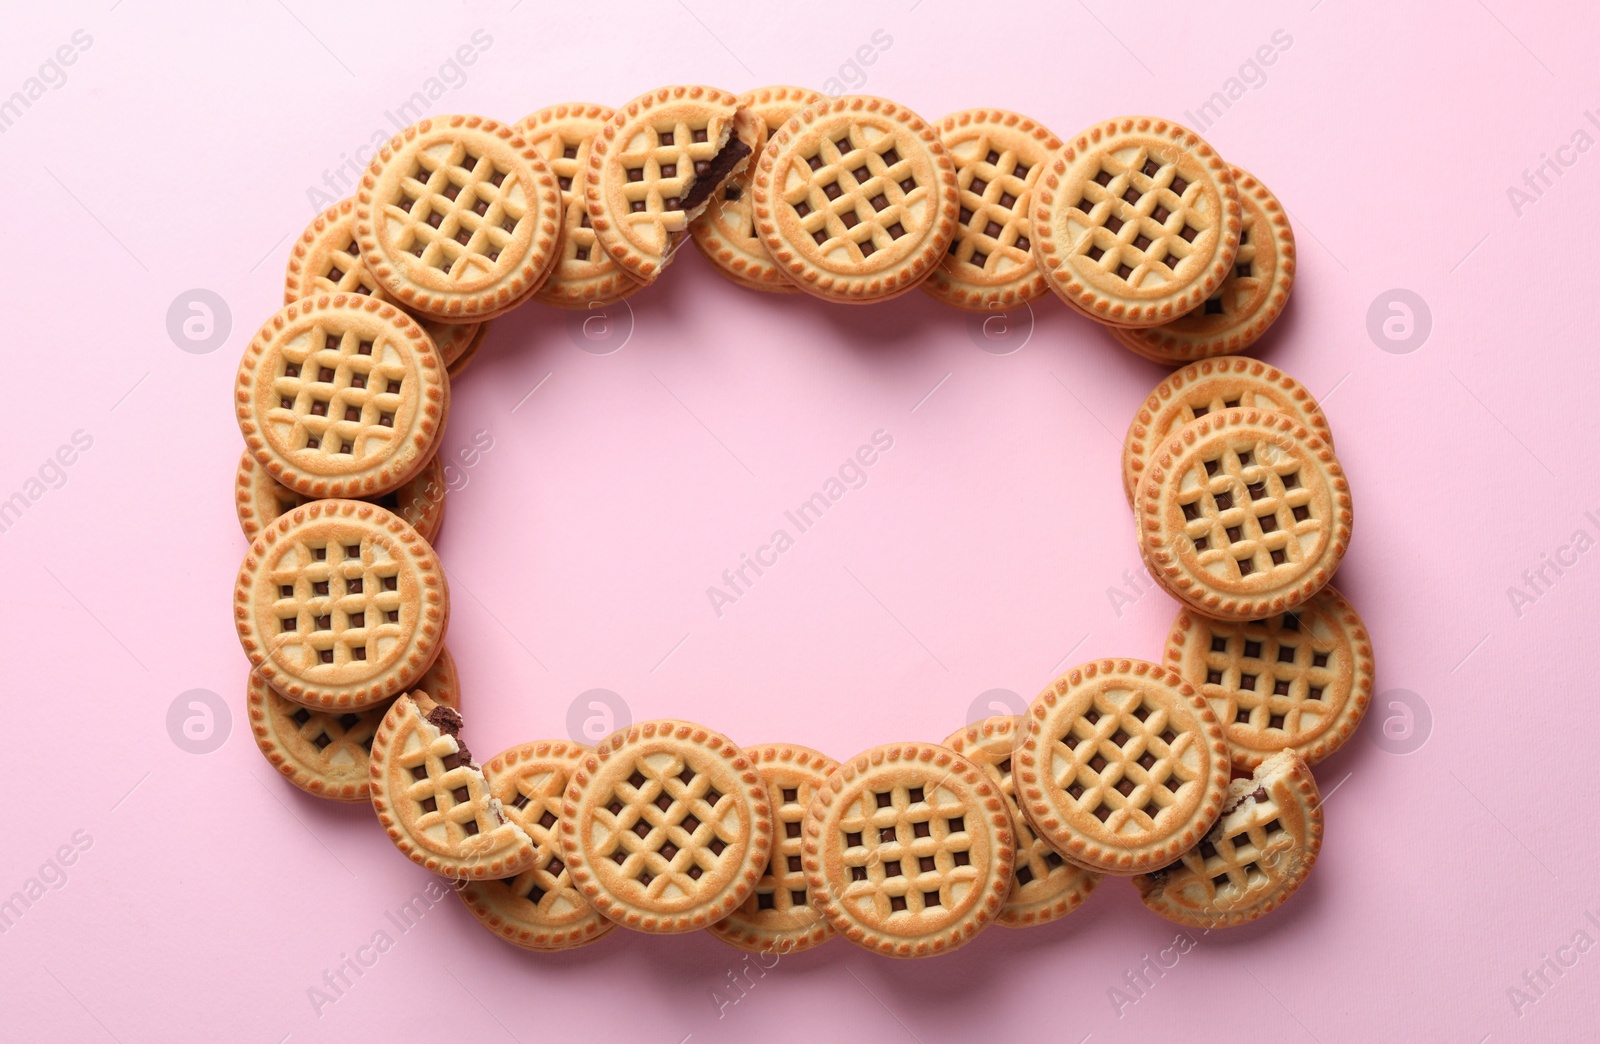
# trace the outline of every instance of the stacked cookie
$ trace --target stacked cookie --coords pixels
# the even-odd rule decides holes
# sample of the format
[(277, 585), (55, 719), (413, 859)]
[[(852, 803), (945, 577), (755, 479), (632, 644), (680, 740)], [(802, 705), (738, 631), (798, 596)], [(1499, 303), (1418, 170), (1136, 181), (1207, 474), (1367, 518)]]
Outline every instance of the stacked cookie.
[[(1242, 355), (1282, 311), (1294, 274), (1293, 233), (1271, 193), (1183, 127), (1150, 118), (1114, 119), (1063, 143), (1033, 120), (1000, 110), (967, 110), (932, 125), (893, 101), (775, 86), (736, 96), (710, 87), (663, 87), (619, 107), (562, 103), (508, 125), (470, 115), (426, 118), (379, 149), (356, 194), (318, 216), (292, 249), (282, 305), (244, 350), (234, 404), (246, 446), (235, 488), (240, 524), (252, 542), (235, 582), (235, 626), (252, 667), (246, 700), (260, 750), (291, 783), (316, 796), (369, 803), (397, 850), (455, 883), (465, 907), (502, 939), (531, 950), (567, 950), (621, 927), (666, 934), (704, 929), (745, 950), (785, 954), (840, 936), (891, 957), (929, 956), (959, 947), (992, 922), (1019, 929), (1072, 913), (1107, 874), (1131, 877), (1149, 908), (1184, 925), (1242, 924), (1276, 907), (1302, 883), (1321, 847), (1320, 797), (1310, 767), (1352, 736), (1371, 696), (1372, 651), (1357, 614), (1328, 584), (1349, 542), (1352, 504), (1325, 417), (1298, 381)], [(1140, 551), (1152, 576), (1183, 605), (1161, 664), (1129, 659), (1079, 664), (1043, 691), (1026, 715), (977, 721), (942, 741), (884, 744), (844, 761), (790, 743), (745, 747), (702, 725), (670, 719), (634, 724), (591, 748), (559, 740), (521, 743), (480, 764), (465, 745), (456, 667), (445, 647), (449, 589), (435, 550), (447, 483), (436, 452), (450, 409), (450, 385), (480, 349), (493, 318), (531, 299), (562, 308), (604, 307), (654, 283), (686, 239), (740, 287), (870, 304), (919, 288), (952, 307), (979, 312), (1025, 304), (1050, 290), (1144, 357), (1183, 366), (1155, 388), (1129, 428), (1122, 468)]]

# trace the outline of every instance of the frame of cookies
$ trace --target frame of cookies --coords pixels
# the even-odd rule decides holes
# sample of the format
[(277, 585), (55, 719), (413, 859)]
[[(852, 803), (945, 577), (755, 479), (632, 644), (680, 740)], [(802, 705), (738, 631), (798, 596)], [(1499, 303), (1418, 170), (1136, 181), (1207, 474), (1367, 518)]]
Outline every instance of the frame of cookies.
[[(615, 108), (576, 102), (546, 107), (511, 125), (475, 116), (433, 116), (399, 133), (375, 155), (356, 195), (321, 215), (292, 248), (282, 306), (247, 345), (234, 400), (244, 443), (235, 501), (249, 547), (235, 584), (235, 623), (250, 664), (247, 709), (260, 750), (289, 782), (314, 796), (368, 803), (398, 851), (454, 883), (466, 909), (502, 941), (539, 953), (587, 945), (622, 927), (660, 935), (702, 930), (752, 953), (794, 953), (841, 937), (884, 956), (923, 957), (958, 949), (991, 923), (1022, 929), (1072, 914), (1107, 876), (1128, 877), (1149, 909), (1180, 924), (1208, 929), (1249, 922), (1275, 909), (1305, 881), (1322, 844), (1321, 800), (1312, 768), (1355, 734), (1373, 691), (1372, 644), (1354, 607), (1328, 584), (1349, 544), (1353, 508), (1326, 416), (1299, 381), (1244, 355), (1284, 311), (1295, 273), (1294, 237), (1285, 210), (1266, 187), (1184, 126), (1147, 116), (1107, 120), (1064, 140), (1019, 113), (973, 108), (932, 123), (890, 100), (777, 86), (740, 94), (692, 85), (660, 88)], [(946, 306), (983, 314), (1052, 293), (1140, 356), (1175, 367), (1132, 418), (1121, 463), (1138, 546), (1153, 579), (1182, 605), (1160, 663), (1114, 658), (1071, 667), (1018, 716), (981, 719), (935, 742), (888, 743), (841, 761), (792, 743), (745, 747), (704, 725), (670, 719), (637, 723), (590, 747), (557, 739), (517, 744), (480, 765), (462, 741), (459, 682), (448, 651), (449, 585), (431, 544), (443, 522), (445, 489), (436, 454), (456, 380), (482, 347), (492, 318), (531, 299), (562, 309), (617, 301), (651, 284), (687, 238), (736, 286), (856, 305), (920, 289)]]

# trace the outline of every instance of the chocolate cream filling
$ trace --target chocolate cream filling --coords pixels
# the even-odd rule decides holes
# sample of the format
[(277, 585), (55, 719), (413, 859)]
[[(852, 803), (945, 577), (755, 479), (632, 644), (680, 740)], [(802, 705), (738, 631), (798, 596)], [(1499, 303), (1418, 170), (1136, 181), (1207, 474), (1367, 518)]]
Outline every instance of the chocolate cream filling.
[(696, 163), (694, 177), (683, 203), (683, 210), (692, 213), (701, 208), (753, 150), (736, 135), (730, 134), (729, 139), (711, 160)]
[(470, 751), (461, 741), (459, 734), (463, 724), (463, 718), (453, 709), (443, 705), (437, 705), (426, 714), (426, 720), (441, 732), (448, 734), (456, 739), (458, 748), (457, 761), (475, 767)]

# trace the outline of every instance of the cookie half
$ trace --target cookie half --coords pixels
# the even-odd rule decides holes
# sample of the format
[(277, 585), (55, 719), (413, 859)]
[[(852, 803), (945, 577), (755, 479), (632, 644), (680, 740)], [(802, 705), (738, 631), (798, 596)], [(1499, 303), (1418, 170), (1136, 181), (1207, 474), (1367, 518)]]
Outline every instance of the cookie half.
[[(695, 244), (717, 270), (736, 283), (754, 290), (784, 293), (798, 292), (798, 288), (782, 276), (760, 239), (755, 227), (750, 180), (755, 160), (724, 183), (702, 214), (689, 225)], [(803, 107), (826, 100), (826, 96), (802, 87), (774, 86), (746, 92), (737, 99), (738, 106), (751, 112), (757, 119), (753, 156), (759, 156), (772, 135)]]
[(410, 479), (434, 453), (448, 413), (450, 384), (440, 355), (421, 327), (399, 308), (364, 295), (339, 293), (304, 299), (282, 307), (258, 332), (245, 351), (236, 379), (236, 415), (248, 450), (276, 481), (310, 497), (372, 497), (391, 491)]
[(1015, 844), (1008, 805), (986, 772), (967, 758), (936, 744), (902, 743), (875, 747), (843, 763), (817, 792), (804, 820), (804, 865), (816, 906), (836, 930), (856, 944), (887, 956), (912, 958), (936, 955), (964, 945), (998, 915), (1011, 889)]
[(1148, 571), (1168, 593), (1205, 615), (1220, 619), (1251, 620), (1288, 610), (1308, 600), (1331, 579), (1349, 543), (1353, 516), (1349, 487), (1331, 447), (1291, 416), (1243, 406), (1209, 414), (1184, 426), (1155, 452), (1136, 490), (1134, 508), (1140, 552)]
[(1277, 908), (1304, 883), (1318, 857), (1323, 834), (1322, 798), (1308, 765), (1295, 753), (1285, 750), (1266, 759), (1249, 779), (1235, 780), (1230, 786), (1228, 803), (1217, 824), (1194, 849), (1184, 854), (1180, 861), (1160, 871), (1132, 879), (1145, 906), (1177, 924), (1204, 929), (1227, 927), (1251, 922)]
[[(355, 235), (356, 200), (352, 197), (339, 201), (315, 218), (292, 248), (285, 279), (284, 304), (324, 293), (342, 292), (369, 295), (379, 300), (396, 303), (379, 282), (366, 270)], [(413, 315), (434, 343), (447, 367), (452, 366), (480, 331), (480, 323), (444, 323)]]
[(1019, 716), (989, 717), (949, 736), (943, 744), (986, 770), (1007, 800), (1016, 839), (1016, 855), (1011, 891), (996, 917), (996, 922), (1013, 929), (1054, 921), (1076, 910), (1100, 882), (1102, 875), (1069, 862), (1052, 847), (1037, 837), (1016, 802), (1013, 758), (1026, 736), (1027, 718)]
[(504, 814), (530, 837), (537, 852), (533, 865), (512, 879), (462, 882), (457, 894), (481, 924), (506, 941), (525, 949), (543, 952), (567, 950), (593, 942), (614, 930), (617, 924), (594, 911), (579, 895), (559, 851), (557, 824), (562, 801), (570, 776), (590, 748), (564, 741), (542, 741), (515, 746), (495, 756), (482, 767), (491, 794), (499, 803)]
[(388, 292), (410, 309), (442, 322), (472, 322), (490, 318), (518, 304), (541, 285), (557, 259), (562, 201), (554, 176), (539, 154), (509, 127), (490, 119), (467, 114), (426, 118), (405, 129), (381, 146), (362, 178), (357, 195), (356, 232), (363, 263)]
[(1122, 467), (1124, 489), (1129, 503), (1153, 453), (1185, 425), (1198, 418), (1227, 408), (1250, 407), (1280, 413), (1299, 421), (1331, 448), (1333, 441), (1325, 415), (1307, 389), (1295, 379), (1262, 362), (1238, 355), (1197, 362), (1178, 370), (1155, 387), (1133, 418), (1123, 444)]
[(365, 501), (315, 500), (284, 515), (263, 529), (248, 551), (237, 576), (234, 600), (236, 630), (252, 666), (279, 694), (314, 710), (360, 710), (413, 687), (438, 655), (448, 623), (449, 597), (442, 568), (432, 547), (398, 516)]
[(844, 96), (805, 107), (775, 134), (759, 158), (753, 180), (755, 224), (765, 247), (783, 275), (802, 290), (835, 302), (869, 303), (888, 299), (914, 288), (940, 265), (954, 237), (959, 195), (954, 163), (931, 125), (901, 105), (871, 96)]
[(765, 781), (741, 750), (726, 737), (704, 727), (680, 720), (640, 722), (607, 738), (573, 770), (560, 816), (561, 843), (566, 863), (582, 897), (605, 916), (635, 930), (659, 934), (679, 933), (708, 927), (744, 904), (762, 875), (772, 847), (772, 822)]
[(1230, 168), (1240, 197), (1242, 219), (1238, 250), (1233, 265), (1218, 290), (1199, 307), (1170, 323), (1138, 329), (1109, 327), (1114, 337), (1126, 348), (1152, 361), (1175, 366), (1197, 359), (1246, 351), (1259, 340), (1283, 311), (1293, 285), (1296, 267), (1295, 238), (1285, 209), (1261, 181), (1236, 166)]
[[(241, 457), (236, 477), (236, 512), (241, 528), (248, 539), (253, 540), (264, 527), (282, 515), (312, 500), (273, 480), (249, 452), (245, 451)], [(432, 544), (443, 524), (446, 489), (443, 466), (436, 452), (417, 473), (395, 490), (372, 498), (362, 498), (400, 516)]]
[(1168, 323), (1198, 307), (1215, 293), (1234, 266), (1241, 227), (1241, 209), (1230, 167), (1194, 132), (1171, 121), (1133, 115), (1099, 123), (1073, 138), (1049, 163), (1034, 193), (1032, 217), (1035, 256), (1050, 286), (1067, 302), (1101, 323), (1139, 327)]
[(1162, 867), (1196, 844), (1220, 814), (1230, 774), (1229, 754), (1219, 725), (1207, 702), (1173, 670), (1138, 660), (1100, 660), (1074, 667), (1038, 696), (1028, 712), (1028, 734), (1014, 758), (1018, 802), (1036, 834), (1070, 860), (1085, 868), (1115, 875), (1130, 875)]
[(1062, 144), (1048, 129), (1026, 117), (1005, 110), (973, 109), (946, 116), (938, 125), (939, 138), (956, 165), (960, 196), (955, 235), (939, 267), (921, 284), (924, 291), (943, 302), (968, 311), (1004, 310), (1036, 299), (1049, 289), (1031, 251), (1031, 198), (1036, 181)]
[(1356, 610), (1330, 585), (1294, 609), (1257, 620), (1232, 622), (1209, 619), (1190, 610), (1180, 611), (1169, 632), (1164, 663), (1177, 671), (1208, 700), (1227, 737), (1235, 772), (1249, 772), (1279, 750), (1292, 749), (1312, 766), (1336, 751), (1354, 734), (1370, 704), (1375, 666), (1370, 639)]
[[(370, 796), (369, 753), (373, 737), (392, 700), (361, 711), (328, 712), (314, 711), (284, 699), (255, 672), (251, 672), (247, 686), (247, 714), (255, 740), (264, 757), (293, 785), (314, 796), (349, 802), (366, 802)], [(453, 660), (444, 648), (416, 686), (440, 704), (459, 710), (459, 685)]]
[(630, 295), (643, 285), (625, 273), (599, 244), (584, 201), (583, 184), (592, 140), (615, 114), (608, 106), (582, 103), (562, 103), (538, 110), (518, 121), (514, 128), (541, 156), (556, 178), (561, 195), (563, 213), (559, 257), (548, 279), (533, 295), (544, 303), (567, 309), (603, 307)]
[(711, 933), (734, 946), (755, 953), (789, 954), (811, 948), (831, 938), (835, 931), (814, 907), (802, 860), (802, 821), (815, 793), (839, 765), (832, 758), (797, 744), (778, 744), (746, 748), (745, 753), (765, 781), (774, 822), (773, 848), (765, 870), (748, 899), (726, 917), (710, 926)]
[(455, 710), (438, 704), (424, 693), (416, 692), (398, 697), (383, 718), (372, 742), (369, 769), (372, 802), (379, 821), (398, 850), (429, 871), (458, 881), (506, 878), (521, 873), (535, 862), (538, 854), (529, 836), (507, 816), (459, 735), (463, 720)]
[(731, 94), (712, 87), (690, 85), (659, 88), (620, 107), (593, 139), (584, 176), (584, 198), (599, 244), (626, 273), (643, 284), (653, 282), (688, 234), (689, 225), (705, 208), (721, 185), (748, 165), (758, 138), (758, 120)]

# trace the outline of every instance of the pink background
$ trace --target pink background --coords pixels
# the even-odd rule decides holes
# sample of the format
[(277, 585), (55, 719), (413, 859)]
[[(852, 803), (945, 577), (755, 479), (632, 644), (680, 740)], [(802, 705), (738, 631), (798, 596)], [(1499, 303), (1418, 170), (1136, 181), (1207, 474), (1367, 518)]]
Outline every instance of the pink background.
[[(1562, 551), (1579, 528), (1600, 537), (1593, 407), (1596, 153), (1561, 152), (1561, 177), (1519, 213), (1506, 191), (1589, 123), (1600, 96), (1592, 45), (1600, 20), (1587, 5), (1320, 3), (1226, 5), (1013, 4), (964, 12), (947, 3), (814, 3), (759, 17), (734, 0), (692, 0), (628, 14), (534, 3), (341, 9), (289, 0), (164, 14), (142, 3), (30, 6), (0, 37), (0, 99), (66, 44), (76, 61), (0, 135), (7, 176), (2, 497), (41, 494), (0, 537), (10, 796), (0, 862), (0, 901), (44, 874), (51, 886), (0, 934), (1, 1037), (93, 1041), (368, 1039), (380, 1024), (416, 1039), (798, 1039), (808, 1034), (928, 1041), (1034, 1030), (1068, 1043), (1248, 1033), (1272, 1040), (1574, 1041), (1600, 1021), (1600, 931), (1592, 665), (1600, 554)], [(314, 213), (308, 193), (464, 44), (476, 59), (429, 110), (515, 118), (556, 100), (620, 101), (664, 82), (856, 88), (903, 101), (930, 119), (967, 106), (1012, 107), (1063, 133), (1129, 111), (1185, 119), (1265, 44), (1276, 58), (1204, 135), (1277, 191), (1295, 219), (1301, 270), (1290, 310), (1260, 350), (1323, 398), (1358, 505), (1354, 543), (1338, 580), (1376, 637), (1379, 699), (1356, 741), (1317, 770), (1329, 800), (1322, 862), (1301, 894), (1263, 923), (1201, 936), (1136, 999), (1127, 974), (1173, 946), (1175, 931), (1113, 879), (1066, 921), (1022, 932), (992, 929), (955, 955), (918, 963), (883, 960), (838, 941), (757, 975), (739, 953), (704, 935), (660, 939), (621, 932), (572, 955), (541, 959), (497, 942), (450, 898), (402, 935), (385, 916), (424, 892), (430, 877), (392, 852), (367, 809), (315, 801), (273, 776), (241, 721), (245, 667), (229, 618), (231, 581), (245, 548), (231, 504), (239, 442), (229, 397), (241, 346), (277, 305), (288, 244)], [(470, 744), (481, 753), (567, 730), (568, 708), (588, 689), (615, 691), (635, 720), (671, 715), (702, 721), (744, 742), (794, 740), (840, 756), (892, 739), (943, 739), (988, 689), (1031, 695), (1072, 662), (1105, 655), (1157, 657), (1175, 605), (1157, 590), (1114, 607), (1139, 563), (1118, 478), (1118, 442), (1138, 402), (1163, 375), (1049, 298), (1036, 304), (1027, 343), (1005, 356), (981, 350), (964, 317), (918, 294), (862, 310), (740, 291), (687, 248), (660, 284), (611, 317), (627, 343), (603, 356), (559, 313), (534, 304), (497, 323), (479, 360), (456, 386), (445, 451), (456, 454), (482, 428), (494, 442), (451, 496), (443, 537)], [(720, 619), (705, 594), (879, 428), (894, 449)], [(168, 306), (194, 287), (221, 295), (232, 329), (216, 351), (194, 355), (167, 333)], [(1432, 312), (1426, 343), (1397, 354), (1369, 334), (1368, 309), (1394, 287), (1418, 294)], [(213, 753), (191, 754), (168, 731), (168, 708), (194, 688), (223, 696)], [(396, 944), (320, 1014), (307, 990), (382, 929)], [(1559, 553), (1570, 563), (1518, 608), (1507, 591)], [(1538, 997), (1523, 975), (1562, 955), (1574, 962)], [(93, 444), (59, 472), (44, 463), (80, 429)]]

